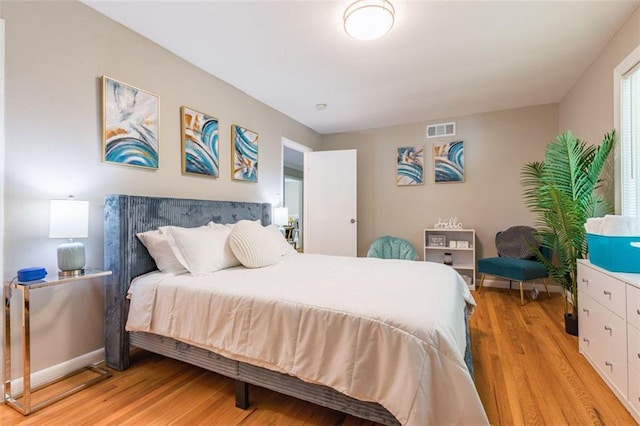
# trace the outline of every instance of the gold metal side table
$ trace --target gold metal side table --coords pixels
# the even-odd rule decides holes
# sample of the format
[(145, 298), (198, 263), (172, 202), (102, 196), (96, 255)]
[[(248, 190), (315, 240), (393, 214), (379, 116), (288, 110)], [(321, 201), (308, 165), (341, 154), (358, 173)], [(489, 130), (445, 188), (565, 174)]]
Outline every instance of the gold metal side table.
[[(80, 281), (109, 276), (112, 272), (87, 267), (83, 273), (76, 276), (64, 277), (54, 276), (40, 280), (25, 283), (14, 281), (4, 284), (5, 316), (5, 371), (4, 402), (24, 415), (27, 415), (103, 380), (111, 376), (111, 372), (96, 365), (92, 364), (79, 369), (34, 388), (31, 387), (30, 328), (30, 292), (37, 289), (72, 283)], [(22, 312), (22, 344), (23, 378), (23, 392), (14, 396), (11, 389), (11, 308), (10, 303), (12, 290), (17, 290), (21, 292)], [(96, 372), (98, 376), (77, 385), (72, 388), (32, 405), (32, 394), (41, 389), (69, 378), (86, 370)]]

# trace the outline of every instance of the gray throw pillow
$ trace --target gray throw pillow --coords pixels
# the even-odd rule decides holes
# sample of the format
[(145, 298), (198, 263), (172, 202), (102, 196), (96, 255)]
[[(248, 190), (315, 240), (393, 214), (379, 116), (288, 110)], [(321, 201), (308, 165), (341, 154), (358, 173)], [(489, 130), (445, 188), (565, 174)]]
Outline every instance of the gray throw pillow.
[(528, 226), (513, 226), (504, 231), (501, 232), (496, 235), (496, 248), (499, 256), (523, 259), (528, 259), (535, 258), (535, 252), (527, 241), (530, 242), (533, 247), (540, 248), (540, 245), (535, 237), (535, 229)]

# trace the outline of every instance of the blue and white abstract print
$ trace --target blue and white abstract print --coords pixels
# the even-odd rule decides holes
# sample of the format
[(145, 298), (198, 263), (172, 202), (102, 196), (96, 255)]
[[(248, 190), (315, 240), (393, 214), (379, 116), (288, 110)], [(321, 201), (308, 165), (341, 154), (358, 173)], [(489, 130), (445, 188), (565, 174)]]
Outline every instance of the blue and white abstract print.
[(410, 147), (403, 147), (397, 148), (397, 156), (396, 160), (397, 166), (396, 182), (398, 186), (415, 185), (420, 185), (424, 183), (424, 146), (414, 146)]
[(232, 125), (233, 162), (232, 179), (247, 182), (257, 182), (258, 178), (258, 134), (252, 131), (237, 125)]
[(456, 141), (433, 146), (435, 183), (460, 182), (464, 182), (465, 177), (464, 172), (464, 148), (463, 141)]
[(155, 169), (158, 169), (159, 156), (158, 152), (159, 116), (159, 98), (152, 94), (107, 77), (103, 75), (103, 157), (104, 161)]
[(218, 119), (186, 107), (182, 107), (183, 155), (183, 173), (215, 177), (219, 177), (218, 124)]

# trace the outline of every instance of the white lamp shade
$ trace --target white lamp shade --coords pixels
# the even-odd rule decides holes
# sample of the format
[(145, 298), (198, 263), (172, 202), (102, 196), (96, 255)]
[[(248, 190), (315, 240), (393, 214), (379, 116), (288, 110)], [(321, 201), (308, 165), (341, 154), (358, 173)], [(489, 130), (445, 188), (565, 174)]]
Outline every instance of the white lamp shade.
[(346, 10), (343, 17), (345, 30), (350, 36), (359, 40), (372, 40), (380, 37), (390, 31), (394, 23), (395, 13), (394, 7), (389, 0), (358, 0), (351, 4)]
[(49, 238), (87, 238), (88, 234), (88, 227), (89, 205), (89, 201), (82, 201), (71, 199), (66, 200), (51, 200), (50, 205), (50, 227)]
[(280, 226), (287, 225), (288, 223), (288, 208), (284, 207), (280, 207), (278, 208), (274, 208), (274, 218), (273, 223)]

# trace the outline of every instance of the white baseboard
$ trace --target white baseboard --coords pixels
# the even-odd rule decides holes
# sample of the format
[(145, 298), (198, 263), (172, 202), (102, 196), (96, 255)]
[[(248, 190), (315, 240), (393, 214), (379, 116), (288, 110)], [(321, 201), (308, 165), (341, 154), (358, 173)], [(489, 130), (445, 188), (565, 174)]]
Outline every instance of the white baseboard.
[[(483, 287), (498, 288), (509, 289), (509, 282), (510, 281), (487, 276), (484, 281)], [(541, 280), (539, 281), (528, 281), (523, 283), (523, 287), (525, 291), (530, 291), (535, 286), (540, 292), (544, 292), (544, 285)], [(555, 284), (551, 284), (547, 279), (547, 285), (550, 293), (562, 293), (563, 291), (562, 287)], [(519, 291), (519, 283), (513, 280), (512, 289)], [(476, 281), (475, 290), (478, 291), (480, 284), (480, 277)]]
[[(44, 369), (36, 372), (31, 372), (31, 389), (47, 383), (91, 364), (100, 362), (104, 360), (104, 347), (56, 365)], [(12, 379), (11, 384), (12, 394), (14, 395), (22, 393), (23, 387), (23, 380), (21, 376), (20, 378)]]

